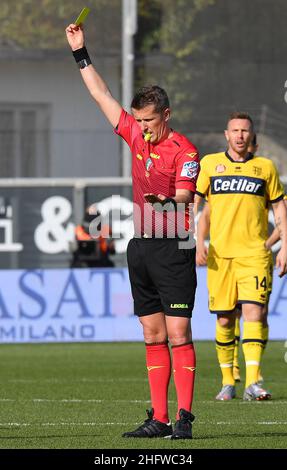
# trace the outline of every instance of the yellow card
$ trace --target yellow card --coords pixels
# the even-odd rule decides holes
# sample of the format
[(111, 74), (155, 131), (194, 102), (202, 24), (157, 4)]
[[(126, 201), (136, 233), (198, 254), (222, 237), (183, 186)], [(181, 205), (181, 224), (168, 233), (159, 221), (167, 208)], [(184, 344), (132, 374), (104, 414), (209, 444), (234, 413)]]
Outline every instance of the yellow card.
[(84, 23), (84, 22), (90, 11), (90, 9), (86, 7), (84, 7), (78, 17), (75, 22), (76, 25), (78, 26), (83, 23)]

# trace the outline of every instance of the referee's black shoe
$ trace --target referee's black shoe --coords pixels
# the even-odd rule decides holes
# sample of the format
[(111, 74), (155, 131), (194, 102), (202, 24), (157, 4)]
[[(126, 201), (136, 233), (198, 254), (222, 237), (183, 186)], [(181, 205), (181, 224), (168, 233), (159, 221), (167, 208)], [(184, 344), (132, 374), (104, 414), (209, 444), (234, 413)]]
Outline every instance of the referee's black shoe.
[(129, 432), (125, 432), (121, 437), (130, 438), (160, 438), (158, 437), (166, 438), (170, 438), (172, 434), (172, 428), (171, 423), (166, 424), (154, 419), (153, 420), (154, 410), (152, 409), (150, 410), (146, 410), (148, 418), (144, 422), (143, 424), (133, 431)]
[(195, 417), (193, 414), (183, 409), (179, 409), (179, 420), (177, 420), (175, 426), (174, 431), (171, 437), (171, 439), (192, 439), (192, 422), (194, 421)]

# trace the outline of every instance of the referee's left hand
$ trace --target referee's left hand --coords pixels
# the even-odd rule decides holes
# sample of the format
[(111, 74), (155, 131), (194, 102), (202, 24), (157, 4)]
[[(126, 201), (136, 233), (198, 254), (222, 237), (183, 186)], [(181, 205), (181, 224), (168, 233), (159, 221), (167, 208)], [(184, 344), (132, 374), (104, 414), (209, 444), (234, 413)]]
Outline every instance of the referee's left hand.
[(156, 195), (152, 193), (147, 193), (143, 195), (146, 201), (152, 204), (157, 203), (162, 203), (166, 198), (166, 197), (160, 194)]

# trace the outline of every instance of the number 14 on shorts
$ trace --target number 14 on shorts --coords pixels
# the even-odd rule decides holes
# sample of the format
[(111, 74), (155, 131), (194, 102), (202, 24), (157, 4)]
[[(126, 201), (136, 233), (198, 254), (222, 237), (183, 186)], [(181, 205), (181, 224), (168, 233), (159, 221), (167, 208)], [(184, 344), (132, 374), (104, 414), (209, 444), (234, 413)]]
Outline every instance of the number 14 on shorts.
[(254, 276), (256, 284), (256, 290), (259, 290), (261, 286), (264, 290), (267, 290), (267, 280), (265, 275), (260, 281), (259, 276)]

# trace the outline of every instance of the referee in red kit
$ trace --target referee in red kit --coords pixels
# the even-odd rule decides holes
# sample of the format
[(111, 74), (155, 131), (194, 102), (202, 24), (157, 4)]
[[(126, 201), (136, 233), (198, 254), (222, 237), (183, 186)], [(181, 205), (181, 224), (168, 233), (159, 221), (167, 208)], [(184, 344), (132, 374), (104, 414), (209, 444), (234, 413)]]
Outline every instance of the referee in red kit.
[[(196, 363), (191, 331), (191, 321), (196, 285), (195, 258), (195, 243), (193, 237), (193, 218), (191, 206), (196, 188), (196, 181), (199, 170), (199, 162), (197, 149), (187, 138), (169, 127), (170, 111), (168, 96), (164, 90), (158, 86), (150, 86), (144, 87), (136, 93), (131, 104), (132, 115), (128, 113), (112, 96), (106, 84), (97, 72), (92, 64), (85, 46), (85, 40), (82, 26), (71, 24), (66, 29), (66, 34), (86, 87), (118, 135), (128, 143), (132, 154), (132, 168), (135, 236), (129, 243), (127, 253), (130, 279), (134, 301), (135, 312), (142, 324), (146, 350), (146, 361), (150, 389), (152, 409), (147, 412), (147, 419), (134, 431), (123, 433), (124, 438), (134, 438), (171, 437), (173, 439), (192, 439), (192, 423), (195, 415), (191, 414)], [(173, 430), (168, 413), (168, 390), (172, 366), (178, 404), (178, 408), (175, 425)], [(170, 352), (168, 341), (171, 345), (172, 357), (172, 365)]]

